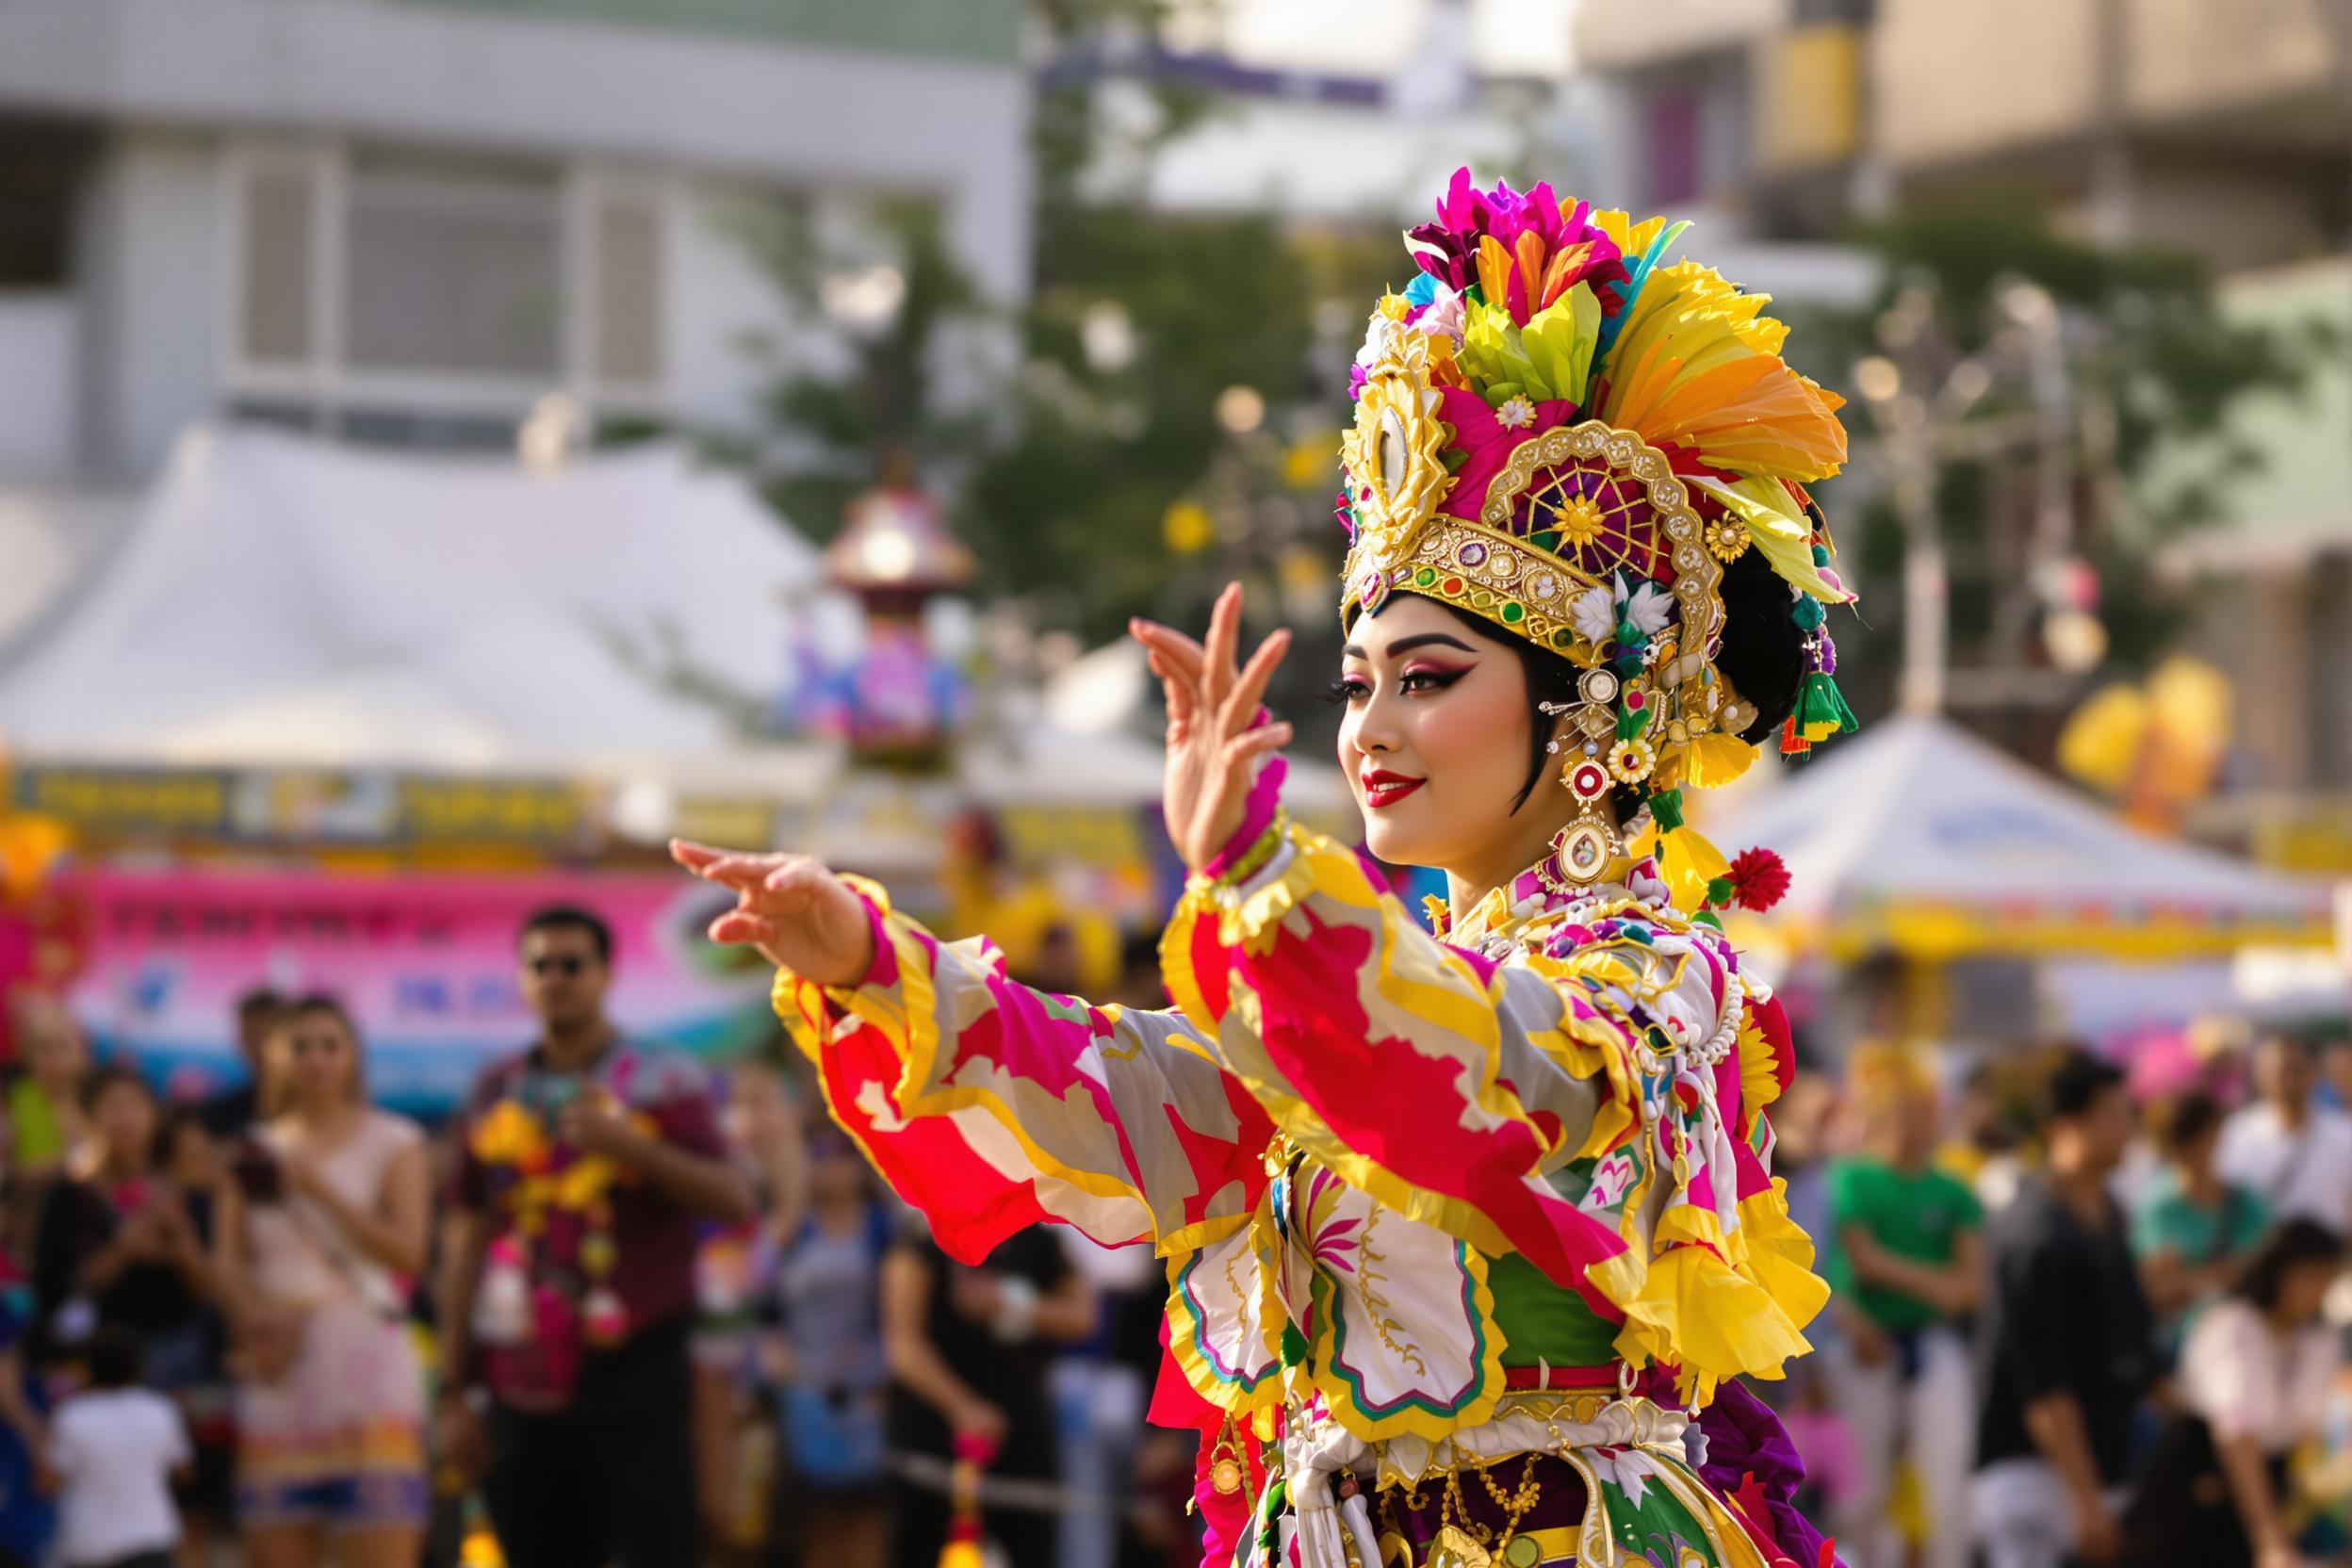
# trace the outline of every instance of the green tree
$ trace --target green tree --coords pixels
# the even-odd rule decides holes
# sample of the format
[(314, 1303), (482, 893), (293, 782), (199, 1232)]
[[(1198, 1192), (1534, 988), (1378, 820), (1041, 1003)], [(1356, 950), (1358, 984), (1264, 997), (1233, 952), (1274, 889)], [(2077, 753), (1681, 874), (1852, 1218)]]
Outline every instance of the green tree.
[[(2097, 576), (2098, 615), (2109, 637), (2108, 662), (2117, 669), (2144, 669), (2183, 624), (2182, 607), (2150, 569), (2164, 544), (2220, 519), (2224, 488), (2260, 456), (2225, 435), (2224, 413), (2250, 392), (2301, 389), (2318, 355), (2334, 351), (2326, 332), (2286, 333), (2230, 323), (2224, 316), (2204, 257), (2159, 248), (2098, 249), (2057, 235), (2028, 201), (1990, 200), (1903, 215), (1855, 237), (1885, 262), (1886, 287), (1866, 308), (1850, 312), (1791, 310), (1790, 360), (1854, 400), (1846, 417), (1864, 468), (1875, 424), (1854, 372), (1870, 355), (1897, 364), (1906, 393), (1926, 386), (1930, 401), (1965, 360), (1990, 370), (1963, 413), (1938, 422), (1934, 499), (1947, 558), (1952, 666), (1965, 670), (2046, 664), (2031, 541), (2055, 459), (2062, 465), (2068, 553)], [(1851, 479), (1841, 488), (1870, 498), (1840, 507), (1840, 483), (1822, 491), (1845, 548), (1844, 564), (1863, 580), (1863, 621), (1837, 621), (1858, 705), (1881, 710), (1892, 701), (1904, 532), (1888, 497)], [(2053, 420), (2049, 386), (2038, 397), (2016, 307), (2018, 285), (2056, 306), (2047, 348), (2063, 378)]]

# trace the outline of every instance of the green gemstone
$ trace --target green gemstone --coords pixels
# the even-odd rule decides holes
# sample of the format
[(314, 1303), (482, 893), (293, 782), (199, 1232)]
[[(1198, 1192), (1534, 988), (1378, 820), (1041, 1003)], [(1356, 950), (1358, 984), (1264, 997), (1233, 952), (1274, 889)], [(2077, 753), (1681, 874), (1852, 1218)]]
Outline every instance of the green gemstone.
[(1557, 647), (1567, 648), (1573, 645), (1576, 634), (1572, 629), (1563, 627), (1554, 631), (1551, 637), (1552, 644)]
[(1416, 573), (1414, 580), (1417, 586), (1428, 587), (1435, 582), (1437, 574), (1434, 568), (1425, 566)]
[(1493, 604), (1493, 594), (1483, 590), (1474, 591), (1471, 596), (1474, 608), (1484, 609)]
[(1502, 607), (1500, 612), (1502, 620), (1509, 624), (1516, 624), (1524, 619), (1526, 612), (1524, 606), (1514, 601), (1507, 601)]
[(1541, 1550), (1531, 1537), (1521, 1535), (1514, 1538), (1504, 1551), (1502, 1560), (1511, 1568), (1534, 1568), (1541, 1560)]

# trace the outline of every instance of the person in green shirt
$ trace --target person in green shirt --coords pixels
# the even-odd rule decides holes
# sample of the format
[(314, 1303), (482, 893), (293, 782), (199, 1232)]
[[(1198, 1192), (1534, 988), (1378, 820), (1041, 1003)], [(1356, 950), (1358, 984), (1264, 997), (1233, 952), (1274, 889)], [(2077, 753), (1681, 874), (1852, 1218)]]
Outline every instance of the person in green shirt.
[[(1971, 1547), (1967, 1494), (1973, 1462), (1973, 1366), (1963, 1327), (1982, 1298), (1984, 1277), (1982, 1208), (1969, 1187), (1933, 1162), (1942, 1131), (1942, 1101), (1932, 1067), (1920, 1053), (1898, 1046), (1856, 1051), (1851, 1079), (1862, 1134), (1862, 1152), (1832, 1163), (1826, 1175), (1833, 1233), (1826, 1267), (1843, 1336), (1827, 1367), (1833, 1400), (1847, 1424), (1857, 1460), (1857, 1480), (1836, 1532), (1857, 1568), (1966, 1568)], [(1919, 1505), (1893, 1518), (1897, 1475), (1906, 1465)]]
[(2155, 1119), (2156, 1141), (2165, 1162), (2133, 1216), (2131, 1239), (2148, 1298), (2159, 1315), (2165, 1345), (2177, 1348), (2197, 1310), (2225, 1293), (2263, 1237), (2269, 1215), (2259, 1194), (2228, 1181), (2218, 1171), (2216, 1157), (2225, 1113), (2211, 1096), (2191, 1092), (2167, 1102)]

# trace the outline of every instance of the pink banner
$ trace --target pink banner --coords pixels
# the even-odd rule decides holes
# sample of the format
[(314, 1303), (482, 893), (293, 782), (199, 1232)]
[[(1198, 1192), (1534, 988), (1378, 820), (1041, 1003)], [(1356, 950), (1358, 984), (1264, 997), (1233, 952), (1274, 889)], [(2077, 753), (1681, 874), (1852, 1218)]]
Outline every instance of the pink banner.
[(424, 1112), (447, 1106), (485, 1058), (527, 1044), (536, 1027), (519, 1001), (515, 937), (528, 914), (549, 904), (580, 905), (613, 929), (615, 977), (609, 1006), (616, 1023), (635, 1036), (713, 1055), (766, 1038), (768, 972), (708, 942), (702, 932), (724, 900), (682, 874), (655, 872), (362, 875), (301, 872), (96, 868), (65, 878), (65, 893), (82, 906), (89, 946), (71, 1001), (104, 1052), (132, 1054), (174, 1094), (191, 1096), (233, 1083), (241, 1073), (233, 1040), (235, 1001), (263, 984), (287, 994), (324, 990), (345, 1003), (366, 1035), (371, 1087), (384, 1102)]

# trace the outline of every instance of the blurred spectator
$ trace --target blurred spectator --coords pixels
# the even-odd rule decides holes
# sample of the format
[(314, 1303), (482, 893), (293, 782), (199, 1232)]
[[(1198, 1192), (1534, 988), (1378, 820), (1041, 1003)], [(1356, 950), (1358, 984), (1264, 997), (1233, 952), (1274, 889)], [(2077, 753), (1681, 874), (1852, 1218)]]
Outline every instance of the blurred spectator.
[(8, 1087), (11, 1168), (18, 1175), (41, 1180), (59, 1171), (84, 1137), (84, 1086), (92, 1067), (80, 1026), (61, 1005), (44, 1002), (25, 1006), (20, 1022), (19, 1050), (25, 1071)]
[[(174, 1490), (184, 1528), (183, 1559), (192, 1564), (209, 1564), (211, 1542), (228, 1537), (234, 1529), (235, 1429), (232, 1394), (224, 1361), (226, 1330), (218, 1307), (220, 1291), (219, 1281), (186, 1332), (166, 1337), (149, 1350), (145, 1369), (147, 1385), (171, 1396), (180, 1410), (194, 1449), (191, 1467)], [(157, 1176), (184, 1196), (196, 1233), (210, 1258), (215, 1245), (214, 1213), (223, 1167), (200, 1108), (183, 1105), (165, 1112), (155, 1141)]]
[(0, 1568), (29, 1568), (43, 1553), (53, 1532), (54, 1508), (36, 1484), (36, 1461), (46, 1448), (46, 1432), (38, 1397), (41, 1386), (28, 1368), (24, 1351), (38, 1316), (34, 1296), (8, 1256), (0, 1253)]
[[(486, 1069), (462, 1114), (464, 1145), (453, 1188), (439, 1315), (444, 1371), (437, 1417), (443, 1460), (461, 1473), (479, 1473), (504, 1559), (514, 1568), (574, 1568), (590, 1563), (655, 1568), (701, 1560), (689, 1338), (694, 1316), (697, 1222), (738, 1223), (752, 1213), (750, 1188), (729, 1159), (701, 1068), (687, 1057), (624, 1040), (603, 1011), (612, 975), (610, 928), (587, 911), (561, 906), (533, 914), (520, 934), (521, 990), (543, 1027), (534, 1045)], [(487, 1427), (472, 1390), (486, 1382)]]
[(2319, 1051), (2320, 1086), (2319, 1093), (2324, 1103), (2339, 1111), (2352, 1112), (2352, 1038), (2339, 1036), (2328, 1040)]
[(2317, 1062), (2310, 1040), (2284, 1031), (2270, 1034), (2258, 1045), (2254, 1064), (2254, 1087), (2259, 1098), (2229, 1118), (2219, 1145), (2218, 1167), (2224, 1178), (2252, 1190), (2274, 1218), (2310, 1217), (2342, 1235), (2352, 1231), (2352, 1117), (2319, 1102)]
[(812, 1568), (882, 1568), (887, 1536), (882, 1506), (887, 1370), (882, 1345), (878, 1302), (883, 1262), (893, 1238), (894, 1212), (874, 1189), (866, 1163), (847, 1134), (826, 1120), (808, 1139), (807, 1203), (802, 1217), (777, 1216), (794, 1230), (782, 1248), (776, 1277), (786, 1358), (779, 1408), (787, 1475), (780, 1522)]
[[(768, 1517), (768, 1498), (749, 1495), (764, 1462), (773, 1473), (773, 1435), (768, 1429), (749, 1430), (751, 1389), (758, 1369), (757, 1336), (760, 1277), (768, 1252), (765, 1229), (756, 1216), (733, 1224), (704, 1223), (695, 1261), (696, 1317), (691, 1343), (694, 1380), (694, 1443), (705, 1532), (718, 1561), (738, 1561), (758, 1546)], [(758, 1062), (737, 1062), (722, 1082), (721, 1127), (731, 1157), (770, 1212), (776, 1201), (798, 1208), (800, 1140), (776, 1072)]]
[(314, 996), (286, 1006), (265, 1053), (259, 1122), (221, 1190), (219, 1256), (237, 1348), (237, 1512), (255, 1568), (301, 1568), (325, 1560), (330, 1539), (345, 1568), (414, 1568), (426, 1515), (423, 1373), (406, 1325), (407, 1280), (423, 1270), (431, 1225), (426, 1141), (416, 1125), (368, 1104), (359, 1036), (337, 1003)]
[(177, 1410), (158, 1393), (139, 1386), (141, 1354), (137, 1339), (126, 1330), (107, 1327), (91, 1334), (81, 1352), (88, 1386), (65, 1399), (50, 1429), (44, 1466), (60, 1498), (57, 1555), (65, 1568), (172, 1568), (182, 1538), (171, 1489), (173, 1475), (188, 1466), (191, 1450)]
[(90, 1074), (84, 1090), (93, 1137), (87, 1174), (54, 1183), (43, 1201), (35, 1250), (34, 1286), (44, 1315), (44, 1338), (52, 1348), (75, 1347), (98, 1327), (124, 1329), (144, 1349), (148, 1380), (175, 1387), (203, 1331), (204, 1306), (212, 1290), (212, 1273), (193, 1195), (183, 1191), (155, 1169), (157, 1110), (151, 1087), (133, 1069), (110, 1065)]
[[(1058, 1474), (1058, 1438), (1048, 1383), (1053, 1346), (1084, 1340), (1097, 1328), (1096, 1303), (1053, 1232), (1033, 1226), (1002, 1242), (980, 1269), (956, 1266), (921, 1231), (910, 1232), (884, 1261), (881, 1304), (884, 1343), (892, 1382), (888, 1421), (889, 1446), (894, 1461), (911, 1462), (888, 1483), (891, 1568), (937, 1568), (951, 1517), (945, 1477), (958, 1437), (985, 1442), (992, 1453), (983, 1482), (1008, 1481), (1049, 1489)], [(1001, 1492), (993, 1502), (984, 1489), (985, 1532), (1014, 1564), (1050, 1568), (1058, 1553), (1058, 1511), (1051, 1506), (1013, 1507)]]
[(1846, 1422), (1859, 1469), (1847, 1517), (1838, 1531), (1865, 1568), (1900, 1568), (1907, 1554), (1888, 1511), (1899, 1465), (1908, 1465), (1922, 1502), (1921, 1559), (1931, 1568), (1966, 1568), (1970, 1547), (1966, 1525), (1972, 1446), (1970, 1427), (1952, 1414), (1968, 1407), (1973, 1380), (1969, 1349), (1961, 1329), (1984, 1294), (1983, 1214), (1968, 1185), (1934, 1162), (1942, 1129), (1939, 1098), (1929, 1063), (1919, 1054), (1897, 1046), (1857, 1050), (1853, 1070), (1866, 1151), (1831, 1163), (1827, 1179), (1832, 1233), (1827, 1279), (1847, 1306), (1838, 1320), (1843, 1334), (1825, 1366), (1835, 1404)]
[(2293, 1568), (2301, 1561), (2286, 1520), (2288, 1456), (2319, 1435), (2344, 1359), (2339, 1336), (2321, 1318), (2322, 1302), (2344, 1263), (2344, 1244), (2337, 1235), (2307, 1218), (2285, 1222), (2258, 1251), (2226, 1298), (2201, 1315), (2188, 1336), (2179, 1381), (2182, 1408), (2155, 1446), (2131, 1521), (2131, 1558), (2135, 1564), (2196, 1563), (2200, 1568)]
[(208, 1102), (204, 1108), (204, 1121), (215, 1137), (228, 1143), (244, 1139), (261, 1114), (261, 1086), (266, 1070), (266, 1054), (286, 1004), (277, 991), (265, 987), (248, 990), (237, 1001), (235, 1020), (237, 1043), (246, 1074), (243, 1082)]
[(2047, 1086), (2046, 1167), (1992, 1222), (1984, 1387), (1979, 1427), (1980, 1470), (1974, 1489), (1975, 1515), (1989, 1568), (2053, 1568), (2071, 1558), (2099, 1563), (2113, 1560), (2122, 1545), (2118, 1506), (2130, 1478), (2138, 1405), (2156, 1378), (2153, 1319), (2129, 1250), (2127, 1225), (2106, 1186), (2133, 1139), (2132, 1107), (2118, 1069), (2077, 1052), (2058, 1063)]
[(2215, 1161), (2225, 1114), (2217, 1102), (2203, 1093), (2188, 1093), (2164, 1103), (2156, 1116), (2155, 1136), (2164, 1163), (2133, 1217), (2132, 1239), (2148, 1300), (2159, 1315), (2167, 1347), (2176, 1348), (2193, 1309), (2219, 1296), (2235, 1278), (2262, 1235), (2265, 1220), (2262, 1201), (2254, 1193), (2220, 1177)]

